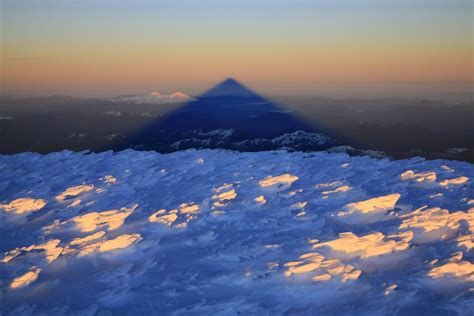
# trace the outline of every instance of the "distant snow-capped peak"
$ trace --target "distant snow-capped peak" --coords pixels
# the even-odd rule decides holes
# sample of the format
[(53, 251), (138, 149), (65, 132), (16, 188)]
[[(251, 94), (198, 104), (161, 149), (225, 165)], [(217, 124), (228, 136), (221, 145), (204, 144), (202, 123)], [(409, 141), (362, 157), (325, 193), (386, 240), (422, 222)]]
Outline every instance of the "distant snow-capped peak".
[(137, 104), (159, 104), (174, 103), (189, 102), (195, 99), (186, 94), (182, 92), (176, 92), (169, 95), (165, 95), (155, 91), (145, 95), (127, 96), (121, 96), (107, 99), (110, 101), (117, 102), (123, 102)]

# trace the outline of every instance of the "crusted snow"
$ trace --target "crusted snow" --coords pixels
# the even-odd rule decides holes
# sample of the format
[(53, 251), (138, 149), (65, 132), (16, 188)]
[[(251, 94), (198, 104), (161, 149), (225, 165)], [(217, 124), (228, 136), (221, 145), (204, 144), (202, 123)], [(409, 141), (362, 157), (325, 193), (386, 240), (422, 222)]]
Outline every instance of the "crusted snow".
[(433, 314), (471, 315), (474, 308), (474, 201), (472, 180), (474, 168), (471, 164), (452, 161), (427, 161), (420, 158), (395, 161), (365, 157), (350, 157), (344, 154), (284, 152), (239, 153), (220, 150), (191, 150), (166, 154), (128, 150), (118, 153), (91, 154), (64, 152), (42, 155), (31, 153), (0, 157), (0, 232), (2, 236), (0, 262), (1, 314), (84, 314), (188, 314), (192, 315), (235, 314), (277, 315), (282, 314), (394, 315)]

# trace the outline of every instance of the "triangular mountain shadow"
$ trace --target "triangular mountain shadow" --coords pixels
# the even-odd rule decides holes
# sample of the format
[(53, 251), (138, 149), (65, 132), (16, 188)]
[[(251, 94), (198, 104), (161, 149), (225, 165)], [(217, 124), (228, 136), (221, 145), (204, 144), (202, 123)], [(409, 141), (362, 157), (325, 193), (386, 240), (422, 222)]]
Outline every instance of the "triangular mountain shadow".
[[(176, 110), (162, 117), (113, 146), (116, 150), (125, 148), (146, 149), (152, 149), (165, 152), (190, 148), (219, 148), (238, 149), (253, 151), (274, 149), (271, 144), (265, 144), (265, 140), (269, 140), (299, 131), (308, 137), (308, 133), (319, 133), (319, 132), (287, 111), (230, 77), (209, 90)], [(318, 150), (328, 148), (331, 141), (318, 139), (316, 143), (319, 147), (312, 150)], [(250, 144), (253, 140), (257, 140), (260, 145)], [(326, 137), (320, 133), (316, 137)], [(237, 143), (241, 144), (236, 147)]]

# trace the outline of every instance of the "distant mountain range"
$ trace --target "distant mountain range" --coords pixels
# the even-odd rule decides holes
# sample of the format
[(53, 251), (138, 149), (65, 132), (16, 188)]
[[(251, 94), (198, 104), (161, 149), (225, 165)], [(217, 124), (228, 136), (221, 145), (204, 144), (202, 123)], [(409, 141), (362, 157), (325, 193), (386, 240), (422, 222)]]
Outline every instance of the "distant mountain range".
[(396, 98), (386, 99), (329, 99), (318, 97), (292, 96), (274, 96), (270, 99), (261, 96), (233, 79), (227, 79), (200, 95), (173, 94), (165, 95), (157, 93), (111, 98), (82, 98), (66, 96), (32, 97), (0, 97), (0, 154), (9, 154), (30, 151), (47, 153), (68, 149), (76, 151), (89, 150), (97, 152), (130, 148), (170, 152), (190, 148), (221, 148), (242, 151), (254, 151), (280, 149), (311, 151), (323, 150), (345, 152), (354, 155), (382, 156), (382, 152), (393, 158), (421, 156), (429, 158), (455, 159), (474, 162), (474, 129), (472, 123), (474, 119), (474, 103), (448, 104), (442, 102)]
[(192, 97), (182, 92), (176, 92), (172, 94), (168, 95), (164, 95), (158, 92), (151, 92), (151, 93), (144, 95), (120, 96), (106, 99), (109, 101), (122, 103), (121, 102), (127, 103), (140, 104), (158, 104), (179, 103), (188, 102), (194, 100)]

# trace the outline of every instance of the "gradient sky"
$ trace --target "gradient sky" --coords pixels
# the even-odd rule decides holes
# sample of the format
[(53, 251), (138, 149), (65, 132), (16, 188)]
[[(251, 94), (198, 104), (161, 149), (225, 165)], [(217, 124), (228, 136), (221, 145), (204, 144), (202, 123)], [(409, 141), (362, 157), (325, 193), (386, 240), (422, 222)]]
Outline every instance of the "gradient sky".
[(198, 93), (230, 75), (268, 94), (345, 94), (353, 92), (406, 92), (427, 89), (446, 92), (467, 91), (473, 82), (473, 1), (467, 0), (193, 0), (131, 1), (97, 0), (1, 0), (1, 86), (3, 94), (65, 94), (86, 96), (146, 93), (150, 91)]

